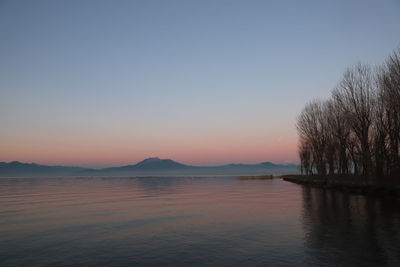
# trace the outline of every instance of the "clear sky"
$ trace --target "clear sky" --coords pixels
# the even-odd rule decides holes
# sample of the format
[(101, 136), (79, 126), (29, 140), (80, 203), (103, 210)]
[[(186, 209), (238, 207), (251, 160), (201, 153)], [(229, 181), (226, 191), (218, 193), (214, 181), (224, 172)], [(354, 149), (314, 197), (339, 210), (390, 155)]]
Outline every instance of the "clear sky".
[(347, 67), (359, 61), (375, 64), (382, 62), (392, 51), (400, 46), (400, 4), (398, 0), (352, 1), (169, 1), (0, 1), (0, 161), (18, 161), (83, 166), (113, 166), (133, 163), (150, 156), (169, 158), (195, 165), (269, 161), (278, 162), (298, 162), (295, 119), (306, 102), (317, 97), (327, 97)]

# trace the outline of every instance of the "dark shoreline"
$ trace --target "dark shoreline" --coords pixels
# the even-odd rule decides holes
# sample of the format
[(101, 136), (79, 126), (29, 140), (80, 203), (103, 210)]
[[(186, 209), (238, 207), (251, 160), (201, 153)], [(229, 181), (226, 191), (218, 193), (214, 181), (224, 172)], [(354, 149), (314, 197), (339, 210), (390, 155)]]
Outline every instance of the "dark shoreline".
[(304, 175), (282, 175), (282, 180), (294, 183), (313, 187), (317, 187), (325, 189), (330, 189), (344, 192), (349, 193), (357, 194), (378, 196), (383, 197), (389, 196), (394, 197), (400, 197), (400, 185), (398, 182), (388, 181), (382, 181), (378, 182), (370, 181), (366, 181), (365, 179), (348, 176), (346, 177), (323, 177), (315, 175), (308, 176)]

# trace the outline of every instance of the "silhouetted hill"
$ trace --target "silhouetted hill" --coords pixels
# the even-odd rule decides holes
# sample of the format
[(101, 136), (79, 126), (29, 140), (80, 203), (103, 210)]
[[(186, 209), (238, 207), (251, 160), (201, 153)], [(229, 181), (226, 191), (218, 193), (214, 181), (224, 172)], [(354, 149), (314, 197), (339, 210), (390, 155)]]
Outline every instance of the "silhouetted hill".
[(102, 169), (103, 171), (118, 170), (159, 170), (163, 169), (164, 170), (188, 168), (190, 166), (180, 163), (179, 163), (170, 159), (162, 159), (155, 157), (151, 158), (148, 158), (134, 165), (130, 165), (118, 167), (108, 168)]
[(7, 163), (5, 162), (0, 162), (0, 176), (9, 176), (13, 177), (17, 176), (21, 177), (25, 176), (29, 177), (30, 176), (58, 176), (73, 175), (79, 172), (85, 171), (90, 169), (78, 167), (54, 166), (41, 165), (33, 163), (23, 163), (16, 161)]
[(170, 159), (160, 159), (156, 157), (157, 158), (149, 158), (142, 161), (136, 164), (135, 167), (138, 169), (174, 169), (185, 168), (189, 167), (189, 166), (177, 162)]

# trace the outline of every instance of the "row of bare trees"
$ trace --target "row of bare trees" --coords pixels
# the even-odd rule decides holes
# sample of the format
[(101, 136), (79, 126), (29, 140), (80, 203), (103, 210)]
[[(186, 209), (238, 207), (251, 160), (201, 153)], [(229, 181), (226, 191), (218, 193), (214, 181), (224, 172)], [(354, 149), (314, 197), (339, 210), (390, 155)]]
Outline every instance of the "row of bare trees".
[(339, 84), (332, 92), (331, 98), (325, 101), (319, 100), (312, 101), (305, 106), (297, 120), (297, 126), (299, 137), (299, 153), (302, 173), (307, 174), (331, 175), (335, 174), (346, 175), (351, 174), (364, 176), (368, 178), (396, 175), (400, 174), (400, 49), (390, 56), (381, 66), (374, 68), (364, 64), (358, 64), (347, 70)]

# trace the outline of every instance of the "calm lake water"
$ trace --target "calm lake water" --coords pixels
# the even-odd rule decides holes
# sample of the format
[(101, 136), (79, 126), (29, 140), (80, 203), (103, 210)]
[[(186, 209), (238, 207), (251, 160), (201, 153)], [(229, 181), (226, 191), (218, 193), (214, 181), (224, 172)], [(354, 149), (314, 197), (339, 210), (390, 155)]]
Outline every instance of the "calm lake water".
[(233, 177), (184, 178), (166, 178), (46, 178), (0, 179), (0, 266), (205, 266), (400, 266), (400, 201), (395, 199), (383, 199), (303, 187), (277, 179), (241, 181)]

